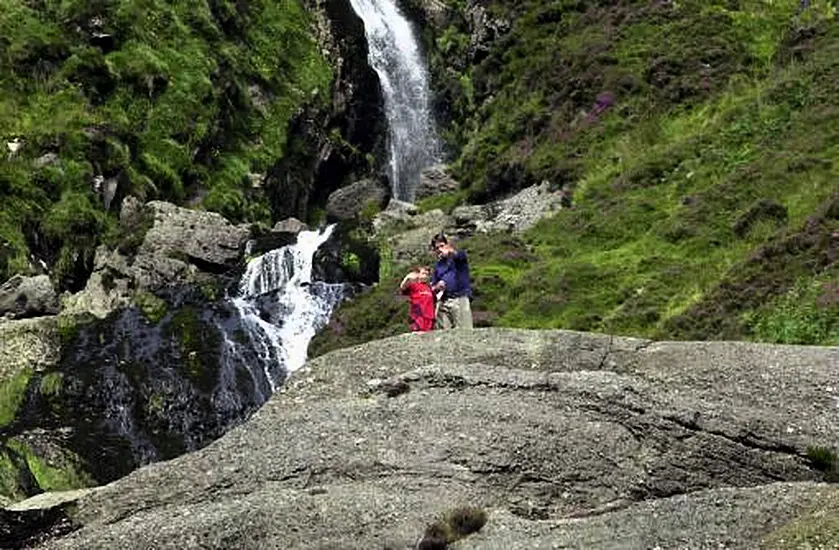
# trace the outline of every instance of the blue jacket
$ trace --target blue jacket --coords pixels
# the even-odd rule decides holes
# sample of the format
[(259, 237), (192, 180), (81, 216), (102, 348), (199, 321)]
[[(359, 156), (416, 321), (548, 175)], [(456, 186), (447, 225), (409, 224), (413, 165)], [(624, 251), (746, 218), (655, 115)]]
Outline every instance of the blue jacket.
[(467, 255), (464, 251), (458, 250), (452, 256), (440, 258), (436, 263), (432, 277), (432, 286), (442, 279), (445, 283), (444, 299), (466, 296), (471, 297), (472, 293)]

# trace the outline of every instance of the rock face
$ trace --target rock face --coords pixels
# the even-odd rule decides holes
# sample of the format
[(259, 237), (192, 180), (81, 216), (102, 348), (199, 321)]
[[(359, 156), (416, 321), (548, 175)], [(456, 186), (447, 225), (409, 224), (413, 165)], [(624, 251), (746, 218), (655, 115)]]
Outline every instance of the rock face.
[(445, 165), (437, 165), (425, 169), (421, 172), (420, 181), (415, 193), (415, 199), (419, 200), (428, 197), (447, 192), (456, 191), (459, 187), (458, 182), (447, 173)]
[(562, 190), (552, 191), (549, 181), (540, 184), (528, 187), (510, 197), (485, 205), (477, 205), (461, 206), (454, 209), (452, 213), (458, 232), (469, 234), (480, 232), (484, 233), (493, 231), (510, 232), (522, 232), (533, 226), (539, 219), (550, 216), (562, 207), (567, 205), (567, 196)]
[(58, 322), (56, 317), (41, 317), (41, 318), (10, 321), (0, 321), (0, 384), (4, 383), (25, 370), (41, 371), (56, 364), (60, 356), (60, 334), (58, 328)]
[(136, 291), (153, 291), (172, 284), (211, 281), (215, 275), (224, 274), (234, 269), (243, 258), (245, 245), (252, 233), (249, 225), (234, 225), (217, 213), (192, 210), (161, 201), (153, 201), (144, 205), (130, 197), (124, 201), (120, 215), (120, 223), (125, 231), (135, 235), (136, 250), (114, 249), (102, 246), (97, 249), (92, 273), (83, 290), (64, 300), (64, 313), (90, 313), (101, 318), (118, 308), (129, 304), (131, 295)]
[[(251, 236), (250, 226), (232, 224), (218, 214), (189, 210), (161, 202), (142, 203), (130, 197), (123, 200), (120, 222), (123, 238), (118, 248), (99, 247), (96, 254), (94, 269), (83, 291), (64, 297), (60, 314), (17, 320), (0, 320), (0, 496), (18, 500), (42, 490), (76, 487), (111, 481), (150, 461), (169, 458), (204, 445), (247, 416), (270, 396), (270, 385), (256, 357), (237, 330), (235, 308), (218, 298), (243, 265), (245, 243)], [(7, 285), (14, 315), (58, 313), (56, 300), (46, 275), (38, 278), (13, 280)], [(234, 341), (243, 345), (241, 354), (227, 344)]]
[[(456, 505), (478, 505), (489, 514), (483, 531), (457, 543), (456, 548), (752, 548), (779, 539), (774, 533), (807, 514), (836, 519), (839, 515), (839, 487), (818, 482), (822, 477), (804, 456), (809, 445), (833, 445), (839, 438), (839, 349), (728, 343), (664, 343), (570, 332), (491, 329), (408, 334), (326, 354), (300, 371), (250, 420), (201, 451), (137, 470), (125, 478), (76, 498), (72, 520), (77, 530), (37, 548), (414, 548), (426, 525)], [(819, 540), (839, 541), (839, 533), (822, 530)]]
[(334, 220), (345, 221), (355, 219), (369, 204), (373, 204), (376, 208), (381, 208), (386, 204), (389, 193), (387, 189), (373, 179), (364, 179), (337, 190), (330, 194), (326, 208), (328, 216)]
[(40, 275), (33, 277), (27, 277), (16, 275), (0, 286), (0, 317), (15, 318), (35, 317), (46, 315), (52, 315), (58, 313), (58, 299), (48, 275)]
[(143, 255), (183, 259), (205, 266), (211, 270), (225, 270), (235, 265), (241, 256), (244, 246), (250, 235), (250, 229), (243, 225), (233, 225), (218, 213), (193, 210), (176, 206), (162, 201), (152, 201), (146, 205), (154, 219), (153, 225), (147, 232), (139, 253)]
[(483, 205), (467, 205), (454, 208), (450, 215), (438, 209), (420, 213), (409, 203), (391, 200), (386, 209), (379, 213), (372, 222), (377, 238), (385, 238), (392, 253), (392, 260), (401, 264), (429, 261), (428, 248), (431, 237), (441, 231), (462, 238), (478, 233), (500, 232), (505, 233), (518, 233), (528, 229), (541, 219), (552, 215), (567, 204), (567, 197), (562, 190), (552, 191), (548, 181), (538, 185), (531, 186), (508, 198)]

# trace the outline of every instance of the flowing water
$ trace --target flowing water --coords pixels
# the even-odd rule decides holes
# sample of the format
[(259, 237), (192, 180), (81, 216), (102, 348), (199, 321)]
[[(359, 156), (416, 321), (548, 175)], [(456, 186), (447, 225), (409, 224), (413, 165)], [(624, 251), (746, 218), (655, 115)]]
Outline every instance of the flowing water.
[[(311, 281), (313, 257), (318, 248), (331, 236), (331, 226), (322, 232), (306, 231), (299, 233), (297, 244), (271, 251), (250, 261), (239, 283), (239, 295), (231, 300), (239, 312), (241, 325), (260, 359), (261, 366), (273, 392), (286, 374), (299, 369), (305, 362), (309, 342), (318, 330), (326, 324), (333, 309), (342, 298), (344, 285)], [(228, 352), (235, 354), (240, 346), (231, 345)]]
[(389, 136), (389, 171), (393, 196), (399, 200), (412, 201), (422, 169), (440, 161), (441, 149), (431, 109), (428, 71), (414, 31), (409, 22), (398, 9), (393, 0), (351, 0), (353, 9), (363, 21), (368, 44), (368, 60), (379, 77), (383, 93)]
[(26, 405), (30, 410), (23, 415), (34, 423), (26, 428), (53, 429), (54, 410), (61, 410), (76, 426), (68, 446), (94, 467), (96, 480), (106, 482), (126, 474), (135, 467), (198, 449), (235, 426), (266, 402), (289, 374), (305, 364), (308, 345), (315, 333), (328, 322), (331, 312), (342, 298), (344, 285), (312, 281), (313, 258), (317, 250), (332, 234), (332, 226), (322, 231), (301, 231), (295, 244), (271, 251), (250, 261), (233, 297), (209, 303), (203, 294), (193, 287), (171, 288), (166, 315), (153, 323), (139, 307), (127, 308), (105, 319), (80, 326), (62, 361), (60, 377), (64, 384), (55, 396), (39, 393)]

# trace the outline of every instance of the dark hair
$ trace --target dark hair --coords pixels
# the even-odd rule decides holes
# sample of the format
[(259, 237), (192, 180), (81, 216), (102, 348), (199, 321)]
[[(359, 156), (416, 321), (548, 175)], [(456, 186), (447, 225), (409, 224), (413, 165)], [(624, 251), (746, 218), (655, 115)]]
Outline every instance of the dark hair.
[(433, 236), (430, 244), (430, 248), (434, 248), (435, 244), (442, 243), (447, 244), (448, 240), (446, 236), (443, 232), (441, 232)]

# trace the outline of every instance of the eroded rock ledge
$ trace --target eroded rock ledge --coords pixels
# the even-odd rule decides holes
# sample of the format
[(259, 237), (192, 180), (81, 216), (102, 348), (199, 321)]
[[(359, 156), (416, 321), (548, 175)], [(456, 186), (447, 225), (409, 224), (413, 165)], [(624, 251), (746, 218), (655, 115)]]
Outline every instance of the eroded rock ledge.
[(250, 420), (203, 450), (138, 470), (125, 478), (78, 498), (71, 518), (79, 530), (45, 544), (43, 548), (413, 548), (427, 523), (458, 504), (478, 505), (490, 513), (483, 531), (456, 544), (456, 548), (751, 548), (793, 540), (776, 535), (784, 526), (817, 510), (839, 516), (839, 487), (824, 483), (805, 455), (809, 445), (833, 445), (839, 438), (839, 349), (731, 343), (666, 343), (569, 332), (487, 329), (464, 333), (408, 334), (321, 356), (299, 373)]

